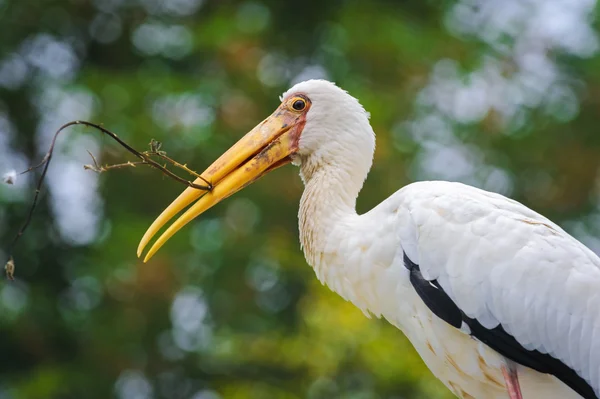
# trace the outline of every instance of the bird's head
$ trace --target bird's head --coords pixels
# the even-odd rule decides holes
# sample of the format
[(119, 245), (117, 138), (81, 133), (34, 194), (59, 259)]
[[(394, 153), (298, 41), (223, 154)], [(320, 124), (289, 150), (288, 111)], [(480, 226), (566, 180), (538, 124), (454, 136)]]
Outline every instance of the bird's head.
[[(138, 257), (152, 238), (174, 216), (193, 203), (157, 240), (146, 255), (144, 261), (153, 256), (164, 243), (185, 225), (211, 207), (275, 169), (289, 163), (299, 164), (304, 181), (310, 180), (316, 171), (330, 169), (348, 179), (348, 184), (361, 185), (371, 165), (375, 142), (373, 131), (368, 120), (368, 114), (356, 99), (332, 83), (324, 80), (310, 80), (295, 85), (281, 96), (281, 105), (268, 117), (243, 137), (212, 164), (201, 176), (213, 185), (213, 189), (208, 192), (189, 187), (165, 209), (147, 230), (138, 247)], [(204, 185), (203, 179), (197, 179), (195, 183)]]

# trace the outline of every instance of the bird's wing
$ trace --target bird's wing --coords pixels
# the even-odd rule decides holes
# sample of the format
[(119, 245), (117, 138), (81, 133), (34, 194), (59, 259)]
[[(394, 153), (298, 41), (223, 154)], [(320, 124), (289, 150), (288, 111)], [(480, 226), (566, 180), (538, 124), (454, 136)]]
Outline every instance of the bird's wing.
[[(403, 250), (427, 285), (419, 284), (419, 278), (411, 273), (411, 282), (423, 300), (432, 308), (431, 301), (452, 301), (468, 323), (474, 336), (507, 357), (532, 368), (538, 363), (551, 370), (539, 370), (554, 374), (585, 397), (599, 397), (600, 377), (600, 259), (590, 250), (551, 221), (517, 202), (502, 196), (457, 183), (425, 182), (410, 185), (398, 192), (396, 200), (403, 204), (399, 209), (399, 232)], [(560, 361), (555, 365), (547, 365), (553, 358)], [(432, 305), (452, 310), (451, 305)], [(436, 294), (433, 289), (443, 291), (444, 295)], [(449, 312), (445, 316), (457, 318)]]

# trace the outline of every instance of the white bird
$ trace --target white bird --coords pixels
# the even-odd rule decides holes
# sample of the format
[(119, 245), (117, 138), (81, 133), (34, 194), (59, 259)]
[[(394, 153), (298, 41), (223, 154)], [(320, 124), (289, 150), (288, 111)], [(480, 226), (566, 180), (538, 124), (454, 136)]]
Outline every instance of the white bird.
[(233, 146), (201, 175), (214, 185), (209, 193), (188, 187), (153, 223), (140, 242), (138, 256), (161, 227), (195, 200), (198, 200), (157, 239), (145, 258), (145, 262), (180, 228), (215, 204), (278, 167), (291, 162), (299, 167), (305, 187), (299, 210), (299, 227), (302, 250), (320, 281), (367, 314), (383, 317), (404, 332), (435, 376), (460, 398), (598, 398), (600, 394), (600, 260), (594, 253), (548, 219), (512, 199), (462, 184), (438, 181), (414, 183), (401, 189), (363, 216), (356, 213), (355, 201), (371, 167), (376, 140), (367, 113), (356, 99), (332, 83), (314, 79), (297, 84), (282, 95), (279, 108)]

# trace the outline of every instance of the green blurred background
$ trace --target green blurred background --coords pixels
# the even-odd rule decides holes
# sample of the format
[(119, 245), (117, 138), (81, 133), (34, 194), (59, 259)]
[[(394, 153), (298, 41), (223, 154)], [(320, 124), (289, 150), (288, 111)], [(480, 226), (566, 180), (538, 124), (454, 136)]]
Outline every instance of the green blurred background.
[[(370, 111), (378, 142), (374, 166), (357, 204), (362, 213), (411, 181), (433, 179), (461, 181), (510, 196), (554, 219), (596, 252), (600, 252), (600, 85), (599, 5), (593, 0), (387, 0), (221, 1), (197, 0), (0, 0), (0, 173), (23, 170), (42, 158), (57, 127), (76, 118), (102, 123), (140, 150), (153, 138), (163, 142), (168, 154), (200, 171), (277, 106), (279, 95), (296, 81), (326, 77), (349, 91)], [(17, 281), (0, 281), (0, 398), (237, 398), (337, 398), (360, 399), (448, 398), (452, 395), (432, 376), (401, 333), (381, 320), (372, 320), (319, 284), (299, 249), (296, 214), (302, 186), (295, 167), (282, 168), (216, 207), (181, 232), (146, 265), (135, 258), (138, 239), (156, 216), (184, 187), (147, 168), (119, 170), (98, 175), (81, 167), (89, 162), (88, 149), (105, 164), (131, 159), (120, 147), (91, 129), (73, 128), (60, 139), (35, 218), (15, 252)], [(26, 217), (34, 190), (35, 175), (25, 175), (12, 186), (0, 184), (0, 258), (5, 262), (7, 245)]]

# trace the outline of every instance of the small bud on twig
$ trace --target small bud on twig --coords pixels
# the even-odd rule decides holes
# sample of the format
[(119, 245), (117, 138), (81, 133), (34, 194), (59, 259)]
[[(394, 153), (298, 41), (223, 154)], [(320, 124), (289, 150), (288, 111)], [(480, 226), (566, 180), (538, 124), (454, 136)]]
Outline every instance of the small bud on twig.
[(14, 275), (15, 265), (14, 260), (11, 255), (8, 261), (5, 265), (5, 269), (6, 275), (9, 280), (14, 281)]

